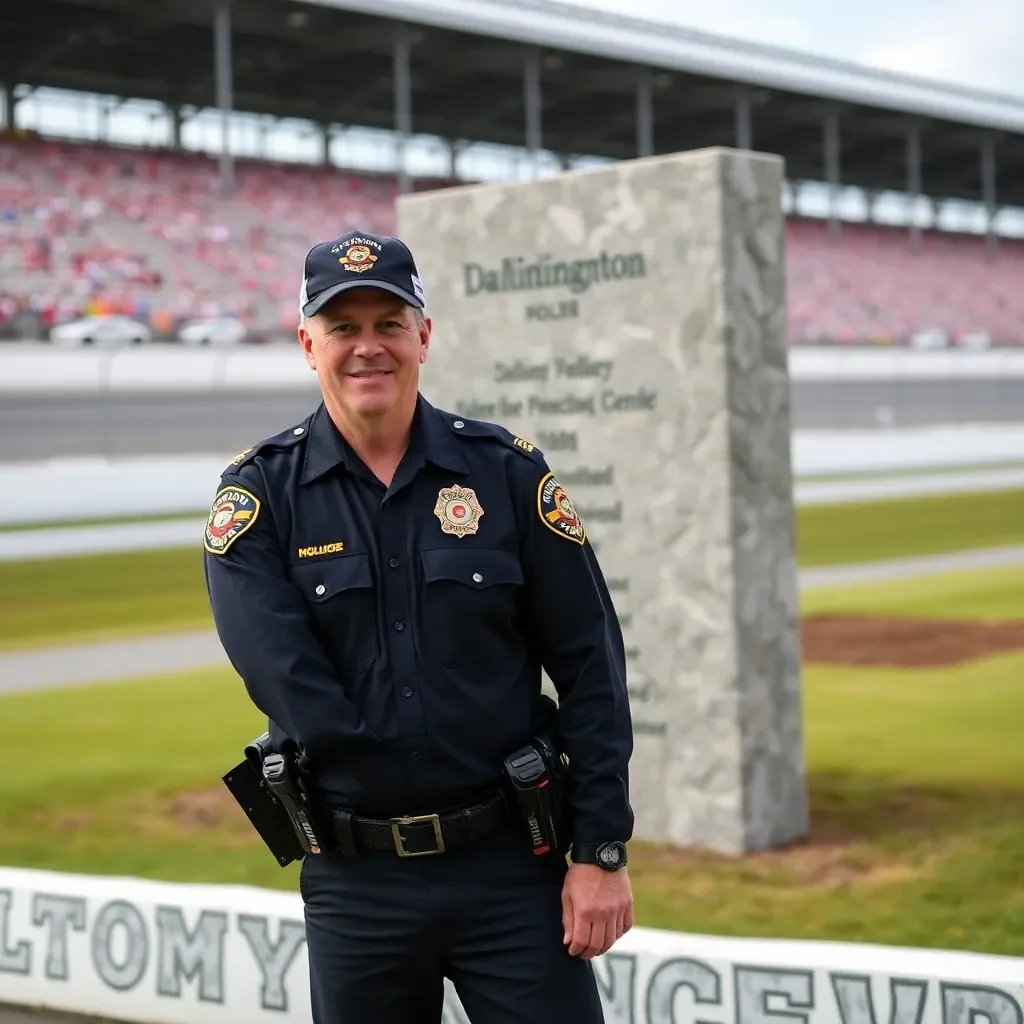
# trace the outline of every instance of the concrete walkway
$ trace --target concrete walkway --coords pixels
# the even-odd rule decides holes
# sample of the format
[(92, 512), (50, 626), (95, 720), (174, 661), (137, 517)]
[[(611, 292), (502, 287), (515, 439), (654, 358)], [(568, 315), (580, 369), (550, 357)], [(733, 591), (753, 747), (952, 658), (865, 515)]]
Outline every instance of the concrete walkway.
[(857, 564), (800, 569), (799, 578), (801, 589), (816, 589), (911, 578), (952, 572), (988, 569), (1003, 565), (1024, 566), (1024, 545), (1015, 545)]
[[(57, 646), (18, 652), (0, 653), (0, 694), (70, 685), (80, 685), (185, 671), (227, 664), (226, 657), (214, 631), (193, 631), (127, 640)], [(923, 576), (954, 571), (988, 568), (1006, 564), (1024, 566), (1024, 545), (860, 564), (802, 569), (798, 577), (802, 590)]]
[(55, 646), (0, 654), (0, 694), (28, 690), (37, 690), (68, 685), (79, 685), (165, 673), (182, 672), (226, 663), (226, 657), (218, 638), (212, 629), (120, 640)]

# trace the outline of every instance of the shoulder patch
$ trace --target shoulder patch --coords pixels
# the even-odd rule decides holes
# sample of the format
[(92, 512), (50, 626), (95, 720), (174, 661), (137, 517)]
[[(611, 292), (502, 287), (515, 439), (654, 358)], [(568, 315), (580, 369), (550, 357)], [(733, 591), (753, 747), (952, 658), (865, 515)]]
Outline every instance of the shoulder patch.
[(571, 500), (565, 490), (558, 482), (553, 473), (548, 472), (541, 479), (538, 485), (537, 500), (538, 514), (543, 524), (561, 537), (583, 545), (586, 539), (585, 528)]
[(309, 421), (305, 420), (302, 424), (265, 439), (239, 453), (225, 468), (224, 473), (234, 470), (262, 452), (270, 450), (285, 450), (302, 440), (306, 437)]
[(453, 433), (464, 437), (479, 438), (488, 438), (499, 441), (521, 454), (538, 460), (542, 458), (542, 454), (532, 442), (515, 435), (504, 426), (487, 421), (470, 419), (446, 413), (445, 418)]
[(206, 526), (204, 538), (204, 548), (213, 555), (223, 555), (239, 537), (251, 528), (257, 520), (261, 506), (259, 499), (246, 489), (236, 486), (227, 486), (220, 489), (213, 501)]

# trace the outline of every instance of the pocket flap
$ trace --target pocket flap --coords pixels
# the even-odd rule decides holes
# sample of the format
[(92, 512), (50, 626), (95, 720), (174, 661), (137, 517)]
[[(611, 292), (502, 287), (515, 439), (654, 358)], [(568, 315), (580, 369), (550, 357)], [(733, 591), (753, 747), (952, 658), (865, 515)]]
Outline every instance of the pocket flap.
[(523, 572), (518, 557), (510, 552), (498, 549), (474, 549), (460, 550), (448, 548), (426, 550), (421, 553), (426, 581), (453, 580), (472, 587), (481, 588), (501, 584), (523, 584)]
[(347, 590), (372, 587), (373, 583), (368, 554), (352, 554), (340, 556), (309, 564), (293, 567), (294, 579), (306, 599), (315, 602), (325, 601), (339, 593)]

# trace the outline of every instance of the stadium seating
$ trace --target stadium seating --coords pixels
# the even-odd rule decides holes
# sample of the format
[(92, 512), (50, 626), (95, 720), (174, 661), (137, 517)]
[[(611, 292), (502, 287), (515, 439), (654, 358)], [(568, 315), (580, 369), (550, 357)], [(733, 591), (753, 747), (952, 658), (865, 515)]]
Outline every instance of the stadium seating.
[(906, 343), (919, 334), (942, 332), (955, 344), (972, 335), (986, 334), (995, 342), (1024, 344), (1024, 242), (999, 238), (995, 259), (988, 259), (985, 238), (934, 231), (923, 232), (919, 249), (914, 252), (908, 231), (845, 223), (839, 240), (830, 239), (825, 222), (791, 218), (788, 224), (787, 245), (790, 333), (793, 343), (816, 341)]
[[(143, 319), (159, 334), (169, 334), (183, 318), (233, 314), (248, 324), (256, 337), (293, 331), (302, 256), (312, 242), (355, 225), (378, 231), (394, 231), (394, 178), (342, 172), (334, 168), (238, 161), (235, 192), (228, 200), (218, 194), (218, 161), (204, 155), (39, 140), (0, 143), (0, 326), (35, 316), (43, 332), (52, 324), (90, 313), (115, 312)], [(791, 340), (795, 343), (907, 343), (922, 332), (943, 332), (954, 342), (981, 334), (1003, 343), (1024, 343), (1024, 242), (1001, 239), (996, 259), (988, 260), (983, 238), (936, 232), (925, 232), (920, 251), (912, 251), (907, 231), (844, 223), (841, 240), (830, 239), (825, 222), (793, 218), (788, 223), (787, 246)], [(417, 182), (419, 188), (442, 187), (446, 181)]]

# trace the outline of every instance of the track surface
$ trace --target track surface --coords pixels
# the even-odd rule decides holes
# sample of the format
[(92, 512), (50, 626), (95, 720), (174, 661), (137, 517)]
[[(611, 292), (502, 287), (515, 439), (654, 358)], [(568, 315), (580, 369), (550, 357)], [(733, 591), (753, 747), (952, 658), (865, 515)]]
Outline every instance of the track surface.
[[(0, 462), (78, 455), (121, 455), (207, 453), (241, 450), (260, 438), (273, 434), (304, 418), (318, 403), (319, 392), (290, 390), (244, 393), (194, 393), (22, 396), (5, 394), (0, 401)], [(810, 429), (1020, 422), (1024, 401), (1024, 378), (897, 381), (794, 382), (792, 392), (794, 429)]]

